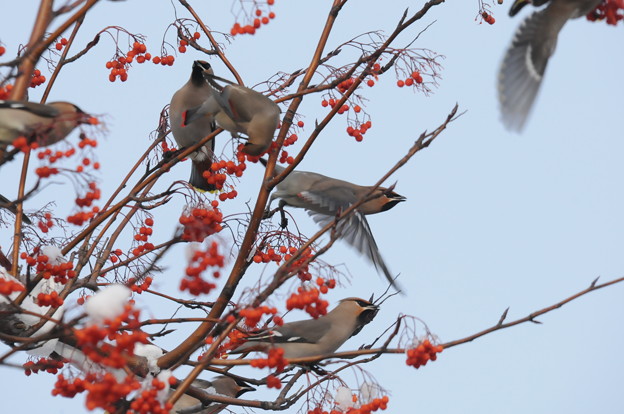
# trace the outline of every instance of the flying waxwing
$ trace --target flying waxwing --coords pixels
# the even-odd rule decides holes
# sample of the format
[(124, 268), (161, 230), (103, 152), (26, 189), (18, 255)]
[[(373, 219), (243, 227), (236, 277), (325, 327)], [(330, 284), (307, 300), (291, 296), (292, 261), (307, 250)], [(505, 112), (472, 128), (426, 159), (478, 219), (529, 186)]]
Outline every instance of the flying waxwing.
[[(186, 124), (187, 110), (201, 105), (213, 95), (213, 89), (204, 79), (202, 73), (206, 71), (213, 73), (210, 64), (204, 61), (196, 60), (193, 64), (190, 78), (172, 97), (169, 111), (171, 131), (179, 147), (188, 147), (197, 143), (216, 129), (213, 116), (206, 114), (195, 119), (193, 123)], [(204, 191), (213, 191), (217, 188), (208, 183), (202, 175), (204, 171), (209, 171), (213, 161), (213, 153), (216, 140), (212, 139), (199, 149), (190, 155), (192, 166), (189, 182), (192, 186)]]
[[(270, 147), (280, 118), (280, 107), (270, 99), (262, 94), (249, 88), (232, 83), (224, 79), (217, 77), (210, 71), (204, 71), (205, 80), (215, 89), (213, 95), (204, 102), (201, 106), (188, 111), (186, 121), (190, 125), (205, 116), (213, 116), (219, 126), (229, 131), (234, 137), (241, 133), (248, 135), (248, 140), (243, 149), (244, 152), (250, 155), (260, 155)], [(230, 83), (224, 87), (217, 83), (215, 79)]]
[(330, 312), (319, 318), (286, 323), (279, 327), (254, 334), (246, 338), (247, 342), (232, 351), (232, 353), (241, 353), (255, 351), (268, 352), (271, 347), (278, 347), (284, 349), (284, 358), (301, 358), (324, 355), (333, 353), (345, 342), (351, 337), (355, 335), (376, 316), (380, 307), (366, 300), (352, 297), (344, 299)]
[[(17, 214), (17, 209), (14, 203), (12, 202), (4, 196), (0, 194), (0, 208), (4, 208), (8, 210), (14, 214)], [(30, 219), (24, 214), (22, 214), (22, 221), (26, 224), (31, 225), (32, 223)]]
[[(249, 391), (255, 391), (255, 389), (242, 381), (238, 381), (232, 378), (225, 376), (218, 376), (211, 381), (196, 379), (191, 385), (202, 389), (209, 394), (214, 394), (236, 398)], [(202, 403), (197, 399), (186, 394), (183, 394), (174, 405), (171, 411), (172, 414), (215, 414), (221, 412), (227, 405), (221, 404), (215, 402), (203, 408)]]
[[(371, 190), (371, 186), (362, 186), (311, 172), (293, 171), (278, 185), (270, 198), (269, 207), (273, 199), (280, 198), (280, 209), (285, 205), (304, 208), (313, 219), (322, 227), (334, 221), (337, 213), (344, 210), (364, 197)], [(337, 229), (339, 236), (371, 260), (377, 269), (382, 271), (384, 275), (392, 286), (397, 286), (380, 253), (368, 223), (364, 216), (389, 210), (399, 203), (406, 200), (405, 197), (380, 186), (373, 193), (370, 200), (365, 202), (348, 218), (340, 222)], [(285, 168), (275, 165), (275, 172), (280, 173)], [(262, 163), (266, 165), (266, 160), (260, 159)]]
[(525, 19), (517, 30), (502, 62), (498, 78), (498, 92), (503, 124), (510, 130), (519, 132), (523, 129), (539, 89), (549, 59), (555, 50), (558, 35), (561, 29), (568, 20), (586, 15), (598, 5), (601, 0), (516, 0), (512, 5), (509, 14), (513, 16), (528, 3), (538, 6), (549, 3), (544, 9), (535, 12)]
[(11, 144), (17, 137), (24, 136), (29, 142), (37, 141), (40, 146), (48, 146), (64, 139), (78, 125), (91, 123), (92, 117), (73, 104), (66, 102), (54, 102), (47, 104), (41, 104), (32, 102), (20, 101), (0, 100), (0, 144)]

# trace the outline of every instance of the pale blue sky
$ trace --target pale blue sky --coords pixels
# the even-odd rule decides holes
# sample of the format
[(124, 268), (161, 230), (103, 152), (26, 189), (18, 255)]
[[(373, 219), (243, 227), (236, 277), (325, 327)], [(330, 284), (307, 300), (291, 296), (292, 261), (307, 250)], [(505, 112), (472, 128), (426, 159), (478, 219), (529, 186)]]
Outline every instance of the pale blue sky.
[[(407, 292), (387, 302), (375, 320), (341, 349), (353, 349), (381, 333), (400, 312), (417, 316), (444, 342), (463, 337), (495, 324), (503, 310), (510, 306), (509, 321), (552, 304), (588, 286), (599, 275), (603, 281), (622, 276), (624, 235), (622, 180), (624, 176), (622, 118), (622, 28), (578, 19), (569, 23), (562, 32), (533, 113), (522, 136), (506, 132), (498, 120), (495, 79), (499, 63), (516, 27), (528, 11), (513, 19), (507, 17), (508, 4), (493, 7), (497, 22), (493, 26), (475, 23), (478, 5), (476, 1), (450, 1), (436, 8), (398, 40), (397, 47), (405, 45), (428, 24), (434, 23), (413, 45), (445, 55), (439, 88), (429, 97), (396, 87), (393, 76), (385, 76), (374, 89), (364, 88), (374, 126), (359, 144), (345, 134), (346, 119), (339, 117), (317, 141), (300, 168), (363, 184), (372, 184), (404, 154), (421, 132), (436, 128), (456, 102), (467, 113), (390, 180), (409, 201), (368, 220), (385, 259)], [(527, 413), (621, 413), (624, 406), (622, 394), (624, 287), (616, 286), (591, 294), (539, 319), (544, 325), (521, 325), (445, 351), (436, 362), (418, 370), (405, 366), (405, 356), (388, 355), (367, 367), (391, 393), (388, 413)], [(109, 132), (100, 145), (103, 193), (107, 195), (149, 143), (148, 135), (157, 125), (159, 111), (188, 77), (192, 60), (204, 57), (193, 51), (181, 56), (170, 69), (148, 64), (134, 66), (126, 83), (109, 84), (104, 64), (114, 53), (113, 43), (105, 36), (94, 50), (62, 73), (49, 100), (70, 100), (92, 113), (107, 115)], [(264, 80), (278, 71), (291, 71), (307, 66), (326, 15), (329, 2), (275, 2), (276, 19), (256, 35), (237, 38), (225, 51), (249, 86)], [(105, 25), (118, 25), (148, 36), (148, 49), (156, 52), (166, 25), (175, 19), (169, 2), (121, 2), (102, 2), (88, 15), (76, 45), (83, 45)], [(55, 378), (46, 374), (27, 378), (17, 370), (1, 367), (5, 412), (30, 412), (45, 406), (45, 413), (85, 413), (82, 396), (72, 401), (47, 395)], [(329, 50), (360, 33), (372, 30), (392, 30), (406, 6), (414, 12), (421, 2), (402, 1), (380, 2), (353, 1), (342, 10), (328, 45)], [(330, 263), (345, 263), (354, 279), (352, 286), (331, 294), (333, 300), (348, 296), (368, 297), (386, 288), (372, 266), (341, 242), (323, 258)], [(12, 3), (12, 19), (4, 19), (0, 39), (11, 52), (30, 35), (35, 4)], [(262, 171), (260, 166), (250, 165), (238, 189), (239, 199), (225, 204), (226, 213), (244, 210), (243, 202), (254, 202)], [(25, 207), (30, 210), (54, 199), (65, 216), (74, 197), (57, 185), (44, 190)], [(227, 32), (234, 20), (227, 5), (216, 11), (214, 2), (198, 11), (212, 29)], [(183, 268), (182, 247), (169, 256), (167, 271), (154, 284), (174, 292)], [(168, 214), (156, 218), (156, 238), (165, 239), (173, 232), (184, 201), (179, 197), (167, 207)], [(308, 134), (315, 121), (325, 114), (318, 96), (306, 97), (301, 107)], [(19, 162), (2, 167), (4, 196), (13, 197)], [(189, 163), (177, 165), (158, 187), (164, 189), (171, 181), (188, 178)], [(292, 211), (300, 228), (311, 234), (317, 227), (303, 211)], [(251, 284), (263, 269), (257, 266), (247, 273), (243, 282)], [(217, 73), (230, 77), (217, 59), (208, 58)], [(11, 230), (1, 229), (0, 243), (5, 247)], [(146, 316), (168, 317), (168, 313), (153, 308)], [(30, 94), (35, 101), (42, 92), (41, 86)], [(181, 7), (176, 6), (179, 17), (188, 17)], [(11, 361), (22, 364), (24, 355)], [(252, 399), (264, 394), (246, 394)], [(224, 136), (217, 143), (223, 149)]]

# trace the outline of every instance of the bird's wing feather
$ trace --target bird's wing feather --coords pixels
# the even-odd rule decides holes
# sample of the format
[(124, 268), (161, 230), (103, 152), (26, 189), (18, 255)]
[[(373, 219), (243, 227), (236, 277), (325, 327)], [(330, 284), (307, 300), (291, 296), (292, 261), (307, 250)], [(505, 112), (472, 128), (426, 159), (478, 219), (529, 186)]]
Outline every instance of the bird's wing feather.
[(324, 318), (320, 318), (316, 320), (305, 320), (288, 323), (280, 327), (258, 333), (245, 338), (249, 341), (257, 341), (279, 343), (317, 343), (330, 329), (330, 322)]
[(511, 45), (507, 51), (501, 65), (498, 81), (498, 92), (503, 122), (508, 129), (520, 132), (524, 126), (540, 87), (541, 83), (549, 58), (554, 52), (559, 31), (569, 16), (561, 17), (555, 17), (547, 8), (536, 12), (524, 20), (516, 32)]
[(58, 116), (60, 112), (58, 109), (50, 105), (48, 105), (31, 102), (12, 101), (0, 100), (0, 108), (7, 108), (19, 110), (23, 110), (42, 117), (51, 118)]
[[(372, 262), (377, 270), (382, 272), (390, 284), (396, 287), (394, 280), (381, 255), (371, 230), (364, 214), (356, 210), (352, 215), (340, 223), (337, 228), (339, 236), (365, 256)], [(316, 223), (323, 227), (335, 220), (335, 217), (322, 214), (312, 211), (307, 211)]]

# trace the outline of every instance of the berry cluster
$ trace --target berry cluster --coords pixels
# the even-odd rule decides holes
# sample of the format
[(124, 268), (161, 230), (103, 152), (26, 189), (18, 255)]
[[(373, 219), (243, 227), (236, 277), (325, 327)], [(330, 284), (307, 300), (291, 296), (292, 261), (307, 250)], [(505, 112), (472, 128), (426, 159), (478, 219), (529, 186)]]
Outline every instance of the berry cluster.
[(275, 368), (277, 373), (281, 373), (288, 364), (288, 360), (284, 358), (284, 349), (277, 347), (272, 347), (269, 351), (266, 359), (262, 358), (253, 359), (250, 363), (251, 367), (263, 369), (267, 367), (271, 368)]
[[(132, 304), (126, 304), (124, 312), (113, 320), (105, 320), (101, 325), (93, 324), (89, 325), (82, 329), (74, 329), (74, 334), (77, 341), (77, 347), (90, 359), (94, 362), (99, 364), (116, 368), (122, 368), (125, 364), (126, 356), (132, 356), (135, 344), (140, 343), (144, 344), (148, 342), (148, 335), (140, 330), (139, 311), (133, 309)], [(106, 338), (114, 343), (104, 342)], [(124, 329), (120, 330), (123, 324)]]
[[(262, 10), (256, 9), (254, 13), (255, 16), (252, 21), (248, 24), (242, 25), (238, 22), (234, 24), (230, 31), (231, 36), (235, 36), (241, 34), (248, 34), (252, 35), (263, 25), (267, 25), (270, 21), (270, 20), (275, 18), (275, 13), (271, 11), (265, 14)], [(274, 4), (274, 0), (267, 0), (267, 5), (271, 6)]]
[(33, 72), (32, 77), (30, 83), (30, 88), (34, 88), (42, 84), (46, 81), (46, 77), (42, 75), (40, 70), (36, 68)]
[[(226, 180), (228, 175), (234, 175), (241, 178), (246, 168), (246, 165), (244, 161), (237, 163), (230, 161), (220, 160), (220, 161), (212, 163), (210, 170), (203, 173), (203, 176), (209, 184), (212, 184), (219, 190), (223, 189)], [(235, 198), (238, 194), (236, 190), (233, 190), (229, 192), (223, 192), (219, 194), (219, 200), (222, 201)]]
[(152, 277), (149, 276), (144, 278), (142, 283), (138, 285), (136, 279), (132, 278), (129, 279), (127, 283), (130, 288), (132, 292), (140, 294), (147, 290), (152, 285), (150, 284), (154, 281)]
[[(161, 404), (158, 398), (158, 393), (166, 388), (166, 384), (154, 377), (151, 382), (151, 388), (143, 390), (130, 405), (130, 410), (126, 413), (131, 414), (168, 414), (173, 407), (174, 406), (170, 403)], [(175, 377), (170, 377), (171, 382), (175, 382)]]
[[(213, 283), (208, 282), (201, 278), (201, 274), (209, 267), (223, 268), (224, 264), (224, 257), (218, 253), (218, 244), (213, 241), (205, 252), (199, 249), (194, 252), (189, 264), (186, 269), (186, 277), (181, 280), (180, 289), (182, 291), (188, 290), (193, 295), (197, 296), (201, 294), (207, 294), (217, 286)], [(212, 275), (217, 279), (220, 275), (220, 271), (214, 271)]]
[[(178, 50), (180, 53), (184, 53), (187, 51), (188, 41), (187, 39), (180, 39), (179, 44)], [(202, 35), (198, 32), (195, 32), (193, 35), (193, 39), (194, 41), (198, 40), (201, 36)]]
[(64, 37), (60, 39), (55, 45), (56, 50), (60, 51), (68, 44), (68, 40)]
[[(119, 56), (105, 63), (106, 68), (111, 70), (109, 77), (109, 81), (114, 82), (118, 78), (123, 82), (127, 81), (128, 75), (127, 70), (129, 69), (130, 65), (135, 59), (137, 63), (141, 64), (147, 61), (151, 60), (155, 63), (162, 63), (162, 61), (166, 61), (165, 65), (171, 66), (174, 60), (173, 56), (167, 56), (162, 58), (158, 57), (152, 58), (151, 54), (147, 52), (146, 44), (136, 41), (135, 41), (131, 50), (124, 56)], [(172, 63), (168, 63), (170, 59)]]
[(268, 388), (282, 389), (281, 388), (282, 384), (280, 379), (277, 377), (271, 374), (272, 375), (267, 376), (266, 383)]
[(53, 359), (41, 358), (35, 362), (33, 361), (29, 361), (23, 364), (24, 372), (25, 376), (29, 376), (33, 373), (37, 374), (40, 371), (44, 371), (51, 374), (57, 374), (59, 369), (62, 369), (64, 365), (64, 361), (60, 361)]
[(416, 368), (426, 365), (429, 360), (434, 361), (437, 359), (437, 353), (443, 352), (443, 347), (440, 345), (433, 345), (428, 339), (424, 339), (414, 348), (408, 349), (406, 350), (407, 358), (406, 363), (408, 366), (412, 366)]
[(491, 25), (493, 25), (495, 22), (495, 18), (490, 14), (485, 11), (484, 10), (481, 14), (482, 19), (487, 23)]
[(140, 242), (145, 242), (142, 244), (140, 244), (132, 250), (132, 253), (135, 257), (141, 254), (145, 251), (149, 251), (154, 249), (154, 245), (150, 242), (148, 242), (148, 238), (152, 235), (153, 231), (152, 227), (154, 223), (153, 217), (146, 218), (144, 223), (145, 225), (140, 227), (138, 233), (133, 236), (134, 240)]
[(379, 410), (386, 410), (389, 399), (386, 395), (381, 398), (374, 398), (371, 402), (362, 405), (358, 408), (349, 408), (346, 412), (338, 409), (334, 409), (328, 412), (323, 410), (319, 407), (308, 411), (308, 414), (369, 414), (372, 412)]
[(133, 376), (127, 376), (123, 382), (118, 382), (113, 374), (107, 373), (100, 375), (93, 373), (88, 373), (84, 379), (76, 378), (70, 381), (65, 379), (62, 373), (58, 375), (52, 394), (72, 398), (78, 393), (87, 390), (86, 403), (87, 410), (92, 410), (96, 408), (102, 408), (109, 412), (116, 412), (117, 409), (114, 404), (142, 386)]
[(624, 0), (603, 0), (595, 9), (586, 16), (588, 20), (592, 21), (601, 20), (605, 19), (606, 23), (610, 25), (616, 25), (620, 21), (624, 20)]
[[(6, 84), (8, 85), (0, 86), (0, 99), (5, 100), (9, 98), (13, 85), (11, 84)], [(0, 55), (1, 57), (1, 53)]]
[[(88, 185), (90, 191), (87, 192), (84, 197), (77, 197), (75, 201), (76, 205), (82, 208), (87, 207), (91, 207), (94, 201), (100, 199), (101, 195), (101, 190), (97, 187), (97, 183), (93, 182), (89, 182)], [(99, 211), (99, 207), (95, 206), (88, 210), (79, 211), (72, 215), (68, 216), (67, 221), (78, 226), (80, 226), (95, 216)]]
[(298, 287), (297, 293), (294, 293), (287, 299), (286, 306), (288, 310), (297, 309), (302, 309), (315, 319), (327, 313), (328, 303), (327, 301), (320, 298), (320, 291), (316, 288), (305, 288), (302, 286)]
[(3, 295), (7, 296), (15, 292), (20, 292), (25, 290), (25, 286), (18, 281), (14, 279), (5, 279), (4, 277), (0, 277), (0, 295)]
[(20, 258), (25, 261), (30, 266), (35, 267), (36, 272), (41, 274), (44, 279), (49, 279), (53, 277), (55, 282), (65, 284), (70, 279), (76, 277), (76, 273), (73, 269), (73, 262), (68, 261), (66, 262), (60, 262), (58, 259), (51, 263), (48, 256), (40, 253), (40, 249), (38, 247), (33, 250), (33, 255), (29, 255), (25, 252), (20, 253)]
[(245, 319), (245, 325), (251, 328), (256, 327), (264, 314), (271, 315), (276, 315), (278, 309), (274, 308), (270, 308), (266, 306), (262, 306), (257, 308), (247, 308), (240, 310), (239, 315)]
[(184, 226), (182, 237), (183, 240), (190, 241), (202, 242), (205, 238), (222, 230), (222, 225), (223, 215), (218, 208), (218, 201), (213, 200), (209, 208), (199, 207), (194, 208), (189, 212), (182, 215), (178, 221)]
[(423, 79), (419, 71), (414, 71), (407, 79), (403, 80), (398, 80), (397, 82), (397, 86), (399, 87), (410, 86), (414, 85), (414, 83), (418, 84), (422, 84), (423, 83)]
[(348, 135), (354, 137), (357, 142), (361, 142), (363, 139), (363, 135), (372, 127), (372, 123), (370, 120), (360, 125), (355, 127), (349, 126), (346, 130)]
[(287, 261), (291, 258), (294, 253), (298, 250), (296, 247), (279, 246), (276, 253), (275, 248), (267, 248), (266, 252), (258, 251), (257, 250), (252, 260), (256, 263), (268, 263), (273, 261), (277, 264), (281, 263), (282, 260)]
[(64, 300), (59, 295), (57, 291), (53, 291), (49, 294), (41, 292), (37, 296), (37, 304), (42, 307), (49, 306), (55, 308), (57, 308), (63, 304)]

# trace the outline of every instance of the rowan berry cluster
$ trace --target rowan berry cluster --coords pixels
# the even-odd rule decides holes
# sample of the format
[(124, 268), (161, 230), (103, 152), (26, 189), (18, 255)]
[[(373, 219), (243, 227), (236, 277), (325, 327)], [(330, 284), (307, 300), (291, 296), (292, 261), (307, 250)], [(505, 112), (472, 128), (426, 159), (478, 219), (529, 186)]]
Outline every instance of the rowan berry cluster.
[[(141, 392), (130, 405), (130, 409), (126, 414), (168, 414), (173, 407), (172, 403), (167, 403), (161, 404), (158, 398), (158, 393), (167, 387), (164, 382), (154, 378), (151, 382), (151, 387), (142, 391)], [(171, 377), (173, 380), (175, 383), (175, 378)]]
[(252, 259), (255, 263), (268, 263), (273, 261), (277, 264), (281, 263), (283, 259), (286, 261), (290, 259), (294, 253), (299, 249), (295, 247), (280, 246), (275, 248), (269, 246), (264, 253), (258, 249)]
[(73, 269), (73, 262), (69, 261), (65, 262), (60, 262), (56, 260), (52, 263), (47, 255), (41, 253), (40, 249), (37, 246), (33, 251), (33, 255), (29, 255), (25, 252), (20, 253), (20, 258), (26, 261), (27, 265), (35, 268), (37, 273), (41, 274), (44, 279), (49, 279), (53, 277), (55, 282), (65, 284), (70, 279), (76, 277), (76, 273)]
[(50, 293), (44, 293), (42, 292), (37, 295), (36, 303), (42, 307), (49, 306), (54, 308), (58, 308), (59, 306), (63, 305), (64, 301), (55, 290)]
[(43, 358), (39, 358), (36, 362), (32, 361), (29, 361), (23, 364), (24, 372), (25, 376), (29, 376), (34, 373), (36, 374), (40, 371), (44, 371), (51, 374), (57, 374), (59, 369), (63, 368), (64, 362), (53, 359)]
[[(101, 325), (95, 324), (91, 324), (81, 329), (74, 329), (74, 334), (77, 341), (77, 347), (92, 361), (99, 364), (115, 368), (121, 368), (125, 365), (127, 356), (132, 356), (135, 344), (140, 343), (144, 344), (148, 342), (148, 335), (140, 330), (139, 311), (133, 309), (132, 304), (127, 304), (123, 313), (117, 317), (111, 320), (105, 320)], [(110, 342), (103, 342), (107, 337)], [(122, 323), (124, 329), (120, 330)]]
[(250, 363), (250, 366), (261, 369), (267, 367), (271, 368), (275, 368), (277, 373), (281, 373), (288, 364), (288, 360), (284, 358), (284, 349), (277, 347), (272, 347), (269, 351), (266, 359), (262, 358), (253, 359)]
[(426, 365), (429, 360), (434, 361), (437, 359), (437, 354), (443, 351), (443, 347), (440, 345), (434, 345), (427, 339), (423, 339), (416, 347), (406, 350), (407, 358), (406, 363), (408, 366), (412, 366), (418, 369), (420, 367)]
[(36, 68), (33, 72), (30, 83), (30, 88), (34, 88), (42, 84), (46, 81), (46, 77), (42, 75), (40, 70)]
[(182, 215), (178, 221), (184, 226), (182, 237), (183, 240), (190, 241), (202, 242), (205, 238), (222, 230), (222, 225), (223, 215), (218, 208), (219, 201), (213, 200), (210, 207), (197, 207), (192, 209), (187, 213)]
[(60, 51), (68, 44), (68, 40), (64, 37), (60, 39), (55, 45), (56, 50)]
[(20, 292), (25, 290), (25, 286), (18, 281), (14, 279), (6, 279), (0, 276), (0, 295), (8, 296), (15, 292)]
[(319, 407), (308, 411), (308, 414), (369, 414), (372, 412), (379, 410), (385, 410), (389, 401), (388, 395), (383, 397), (374, 399), (370, 402), (366, 404), (364, 404), (357, 408), (353, 407), (348, 409), (344, 411), (338, 409), (334, 409), (328, 412), (323, 410)]
[(154, 249), (154, 245), (150, 242), (148, 242), (148, 238), (154, 233), (152, 227), (154, 223), (153, 218), (149, 217), (144, 220), (144, 226), (142, 226), (138, 229), (138, 233), (133, 236), (134, 240), (140, 242), (145, 242), (142, 244), (140, 244), (132, 250), (132, 253), (135, 257), (141, 254), (145, 251), (149, 251)]
[[(187, 51), (188, 41), (187, 39), (180, 39), (179, 41), (179, 45), (178, 50), (180, 53), (184, 53)], [(198, 32), (195, 32), (193, 35), (193, 39), (194, 41), (198, 40), (201, 36), (202, 35)]]
[[(218, 253), (218, 244), (214, 240), (205, 251), (201, 250), (195, 250), (189, 264), (186, 269), (186, 277), (181, 280), (180, 287), (181, 292), (186, 290), (193, 295), (197, 296), (201, 294), (206, 294), (216, 287), (216, 284), (204, 280), (201, 276), (204, 271), (210, 267), (222, 268), (224, 265), (224, 257)], [(212, 273), (212, 276), (216, 278), (220, 277), (220, 272), (217, 270)]]
[(146, 44), (136, 41), (135, 41), (131, 50), (124, 56), (119, 56), (105, 63), (106, 68), (111, 70), (109, 76), (109, 81), (114, 82), (118, 78), (124, 83), (128, 77), (127, 69), (128, 70), (132, 62), (135, 61), (140, 64), (152, 60), (155, 64), (160, 63), (171, 66), (174, 61), (174, 56), (156, 57), (152, 58), (151, 54), (147, 52)]
[(414, 85), (414, 83), (418, 84), (422, 84), (423, 83), (423, 79), (419, 71), (414, 71), (407, 79), (403, 80), (398, 80), (397, 82), (397, 86), (399, 87), (410, 86)]
[(99, 207), (95, 206), (91, 207), (94, 201), (100, 199), (101, 195), (101, 190), (97, 186), (97, 182), (89, 182), (88, 187), (90, 191), (87, 191), (84, 197), (77, 197), (75, 200), (76, 205), (81, 208), (90, 207), (92, 208), (89, 210), (80, 211), (72, 215), (68, 216), (67, 221), (70, 223), (80, 226), (95, 216), (99, 211)]
[(281, 389), (282, 384), (280, 379), (277, 377), (271, 374), (272, 375), (267, 376), (266, 383), (267, 383), (267, 387), (270, 388)]
[(595, 9), (586, 16), (588, 20), (592, 21), (601, 20), (605, 20), (607, 24), (612, 25), (616, 25), (620, 21), (624, 20), (624, 0), (603, 0)]
[(292, 293), (290, 297), (287, 299), (286, 306), (288, 310), (297, 309), (302, 309), (315, 319), (326, 314), (328, 306), (329, 306), (328, 301), (320, 298), (320, 291), (316, 288), (307, 288), (300, 285), (296, 293)]
[(93, 410), (96, 408), (101, 408), (109, 412), (116, 412), (115, 403), (124, 398), (134, 391), (139, 389), (141, 386), (134, 376), (127, 376), (123, 382), (118, 382), (114, 375), (110, 373), (106, 373), (102, 375), (98, 375), (94, 373), (88, 373), (84, 379), (76, 378), (72, 380), (67, 380), (61, 373), (57, 377), (57, 381), (52, 391), (52, 395), (60, 395), (68, 398), (72, 398), (78, 393), (87, 391), (86, 402), (86, 406), (88, 410)]
[[(253, 328), (257, 326), (260, 320), (264, 314), (271, 315), (276, 315), (277, 311), (276, 307), (270, 308), (266, 306), (262, 306), (257, 308), (246, 308), (239, 311), (239, 315), (245, 319), (244, 324), (249, 327)], [(283, 325), (283, 322), (280, 317), (275, 317), (279, 318)], [(282, 324), (278, 324), (276, 321), (276, 324), (280, 325)]]
[(127, 283), (130, 288), (132, 292), (140, 294), (147, 290), (151, 285), (152, 281), (153, 283), (153, 278), (149, 276), (148, 276), (143, 279), (143, 281), (141, 284), (137, 284), (137, 280), (134, 278), (130, 278)]
[(493, 25), (495, 22), (495, 18), (490, 14), (485, 11), (484, 10), (481, 14), (482, 19), (487, 23), (491, 25)]
[(13, 85), (12, 84), (8, 84), (6, 85), (0, 86), (0, 99), (5, 100), (9, 98)]
[[(246, 168), (246, 165), (244, 161), (240, 162), (237, 164), (233, 161), (220, 160), (220, 161), (212, 163), (210, 170), (204, 171), (203, 176), (209, 184), (214, 185), (218, 190), (222, 190), (228, 175), (234, 175), (241, 178)], [(219, 195), (219, 200), (222, 201), (235, 198), (238, 194), (236, 190), (233, 190), (229, 192), (221, 192)]]
[(355, 127), (349, 126), (346, 130), (348, 135), (354, 137), (357, 142), (361, 142), (363, 139), (363, 135), (372, 127), (372, 123), (370, 120), (360, 125)]
[[(234, 24), (230, 31), (231, 36), (235, 36), (241, 34), (248, 34), (252, 35), (263, 25), (269, 24), (270, 20), (275, 18), (275, 13), (271, 11), (267, 13), (257, 8), (254, 12), (255, 17), (247, 24), (242, 25), (238, 22)], [(267, 6), (274, 6), (274, 0), (267, 0)]]

